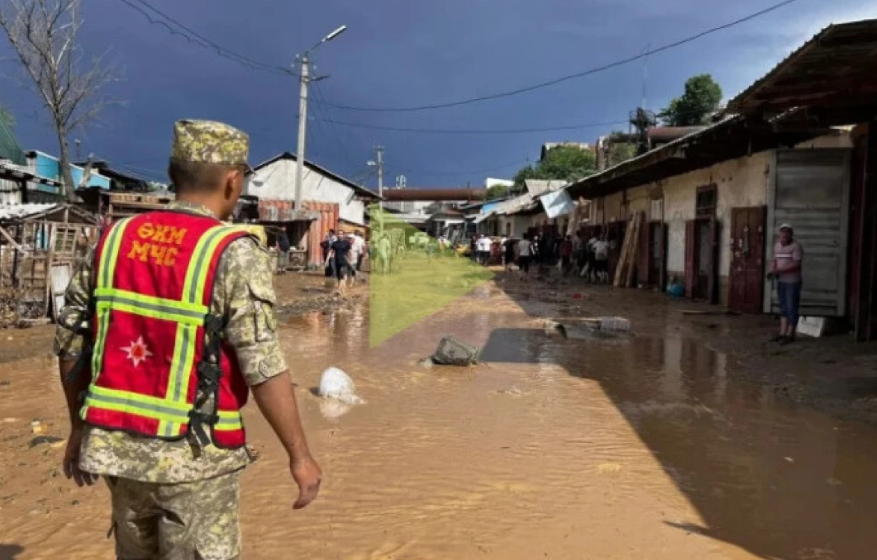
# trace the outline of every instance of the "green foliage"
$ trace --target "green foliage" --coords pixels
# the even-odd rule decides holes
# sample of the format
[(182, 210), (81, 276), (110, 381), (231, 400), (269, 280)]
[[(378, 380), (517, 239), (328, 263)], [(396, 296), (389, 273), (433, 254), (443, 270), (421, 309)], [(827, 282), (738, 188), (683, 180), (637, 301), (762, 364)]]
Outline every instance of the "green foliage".
[(510, 187), (503, 185), (494, 185), (487, 188), (486, 199), (489, 200), (493, 200), (505, 197), (509, 195), (510, 191)]
[(591, 150), (586, 150), (573, 146), (558, 146), (548, 151), (545, 158), (534, 166), (529, 165), (521, 169), (514, 177), (515, 185), (519, 186), (524, 184), (527, 179), (575, 181), (596, 173), (596, 154)]
[(708, 124), (710, 116), (718, 110), (722, 97), (722, 90), (709, 73), (690, 77), (686, 82), (683, 96), (673, 98), (668, 105), (658, 116), (669, 126), (695, 126)]
[(633, 158), (637, 155), (637, 145), (630, 143), (613, 143), (609, 149), (608, 160), (608, 166), (611, 167)]
[(14, 117), (8, 109), (4, 106), (0, 104), (0, 121), (5, 127), (9, 129), (13, 129), (16, 122)]

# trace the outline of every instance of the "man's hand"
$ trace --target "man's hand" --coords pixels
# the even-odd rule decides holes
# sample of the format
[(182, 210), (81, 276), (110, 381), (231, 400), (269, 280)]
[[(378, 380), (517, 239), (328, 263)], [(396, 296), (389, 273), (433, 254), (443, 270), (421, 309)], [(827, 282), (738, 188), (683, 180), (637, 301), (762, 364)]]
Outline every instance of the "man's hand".
[(297, 500), (293, 505), (293, 509), (303, 509), (313, 501), (317, 497), (321, 483), (322, 473), (318, 464), (310, 457), (304, 457), (306, 458), (290, 461), (290, 470), (294, 479), (299, 487), (299, 496)]
[(66, 477), (74, 480), (78, 487), (89, 486), (93, 485), (98, 479), (98, 476), (81, 470), (79, 466), (80, 452), (83, 434), (82, 427), (72, 428), (67, 443), (63, 460), (63, 469)]

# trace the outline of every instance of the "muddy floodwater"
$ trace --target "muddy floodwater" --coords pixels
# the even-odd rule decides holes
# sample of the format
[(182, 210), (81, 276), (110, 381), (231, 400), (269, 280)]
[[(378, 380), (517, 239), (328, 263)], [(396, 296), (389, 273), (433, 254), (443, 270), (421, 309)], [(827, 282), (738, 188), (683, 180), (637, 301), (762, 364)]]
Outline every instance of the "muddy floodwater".
[[(244, 476), (242, 510), (246, 560), (307, 559), (382, 560), (455, 559), (535, 560), (540, 559), (702, 559), (865, 560), (877, 557), (877, 429), (790, 405), (756, 383), (737, 381), (734, 361), (673, 329), (634, 331), (633, 337), (604, 340), (569, 340), (544, 332), (543, 319), (562, 315), (561, 304), (542, 301), (521, 285), (504, 292), (491, 283), (372, 350), (368, 348), (369, 305), (292, 318), (282, 326), (282, 340), (299, 389), (303, 419), (326, 478), (320, 499), (302, 513), (290, 510), (295, 494), (282, 450), (252, 404), (245, 414), (252, 444), (261, 455)], [(111, 558), (107, 493), (102, 486), (79, 491), (58, 474), (62, 442), (33, 441), (31, 419), (45, 419), (49, 435), (66, 436), (63, 400), (51, 359), (42, 356), (3, 364), (0, 392), (0, 435), (0, 560)], [(467, 369), (418, 367), (445, 333), (484, 347), (481, 365)], [(341, 367), (354, 378), (367, 404), (347, 410), (309, 394), (327, 366)]]

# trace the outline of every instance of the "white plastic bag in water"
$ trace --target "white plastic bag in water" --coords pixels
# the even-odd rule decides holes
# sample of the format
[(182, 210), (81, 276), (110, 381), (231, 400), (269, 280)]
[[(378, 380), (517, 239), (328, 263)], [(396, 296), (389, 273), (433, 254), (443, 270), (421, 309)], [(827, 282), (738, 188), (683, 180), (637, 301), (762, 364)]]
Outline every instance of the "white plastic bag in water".
[(366, 403), (363, 399), (356, 395), (356, 387), (352, 378), (340, 369), (334, 367), (330, 367), (325, 370), (322, 375), (318, 391), (319, 396), (329, 399), (333, 399), (343, 403), (353, 405)]

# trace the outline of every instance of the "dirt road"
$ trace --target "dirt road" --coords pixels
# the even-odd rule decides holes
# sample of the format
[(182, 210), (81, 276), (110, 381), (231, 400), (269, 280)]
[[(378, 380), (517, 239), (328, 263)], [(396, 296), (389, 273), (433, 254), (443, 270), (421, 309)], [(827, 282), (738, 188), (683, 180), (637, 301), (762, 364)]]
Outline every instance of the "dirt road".
[[(658, 303), (632, 290), (620, 298), (606, 289), (500, 281), (479, 287), (447, 309), (369, 350), (367, 305), (357, 305), (290, 318), (282, 327), (282, 342), (301, 388), (315, 387), (325, 366), (339, 366), (355, 378), (368, 404), (345, 411), (300, 391), (304, 420), (327, 477), (321, 499), (303, 513), (290, 510), (294, 495), (283, 452), (252, 405), (244, 412), (252, 441), (262, 456), (245, 474), (242, 509), (246, 559), (259, 560), (294, 558), (362, 560), (445, 559), (710, 559), (856, 560), (873, 558), (877, 537), (870, 525), (877, 511), (877, 492), (872, 475), (877, 455), (877, 431), (862, 422), (840, 420), (784, 394), (776, 381), (794, 374), (797, 366), (760, 379), (749, 368), (763, 359), (801, 361), (734, 338), (736, 317), (681, 318), (679, 304)], [(5, 363), (0, 378), (0, 515), (0, 558), (110, 558), (106, 489), (77, 490), (58, 473), (62, 442), (33, 441), (31, 419), (45, 419), (51, 436), (65, 436), (63, 401), (51, 357), (37, 355)], [(633, 319), (635, 337), (602, 341), (567, 340), (544, 333), (544, 318), (602, 313), (609, 309)], [(416, 364), (445, 333), (484, 346), (484, 364), (470, 369), (420, 368)], [(753, 323), (759, 337), (770, 325)]]

